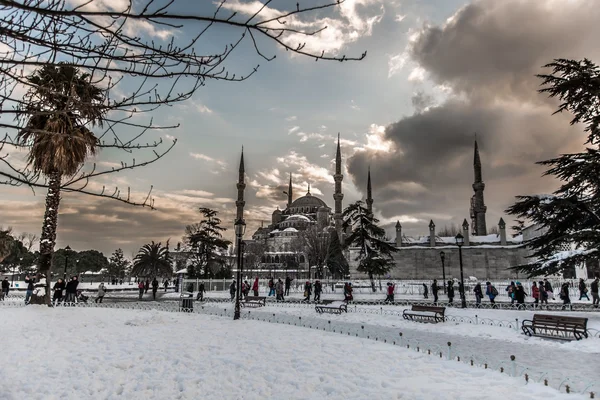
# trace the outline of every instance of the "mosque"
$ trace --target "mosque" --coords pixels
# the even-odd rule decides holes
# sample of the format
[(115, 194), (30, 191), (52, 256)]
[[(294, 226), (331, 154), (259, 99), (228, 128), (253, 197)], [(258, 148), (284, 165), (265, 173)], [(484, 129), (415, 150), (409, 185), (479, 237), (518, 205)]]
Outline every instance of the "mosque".
[[(257, 228), (250, 242), (259, 242), (264, 244), (265, 251), (261, 258), (257, 275), (293, 275), (307, 278), (309, 268), (306, 250), (298, 247), (300, 233), (310, 227), (316, 227), (317, 231), (325, 234), (336, 232), (343, 244), (345, 234), (342, 229), (342, 201), (344, 196), (342, 190), (342, 155), (338, 136), (334, 175), (335, 189), (333, 194), (334, 208), (329, 207), (323, 200), (311, 193), (309, 186), (305, 195), (294, 199), (291, 173), (287, 192), (287, 203), (285, 209), (273, 211), (270, 225)], [(480, 279), (508, 279), (516, 276), (508, 267), (526, 262), (528, 253), (520, 235), (515, 238), (507, 238), (505, 221), (499, 220), (497, 234), (488, 234), (484, 196), (485, 185), (483, 181), (481, 158), (476, 140), (474, 146), (474, 182), (472, 186), (474, 192), (470, 204), (470, 223), (465, 219), (462, 225), (462, 231), (465, 241), (462, 251), (465, 276)], [(396, 267), (391, 270), (388, 279), (412, 279), (455, 278), (459, 276), (458, 250), (453, 237), (443, 237), (436, 235), (435, 221), (429, 221), (428, 234), (414, 237), (403, 235), (400, 222), (395, 223), (396, 237), (392, 243), (398, 250), (394, 255)], [(367, 277), (356, 270), (358, 263), (355, 259), (358, 249), (349, 248), (346, 257), (350, 265), (350, 278), (360, 279)], [(366, 208), (372, 213), (373, 202), (370, 171), (369, 170), (367, 186)]]

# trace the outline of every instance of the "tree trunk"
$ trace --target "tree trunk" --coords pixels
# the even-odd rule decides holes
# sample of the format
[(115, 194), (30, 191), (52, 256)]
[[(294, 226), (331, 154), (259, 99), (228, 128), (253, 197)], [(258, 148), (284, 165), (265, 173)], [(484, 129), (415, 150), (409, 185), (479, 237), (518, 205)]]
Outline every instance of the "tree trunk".
[(372, 290), (375, 294), (376, 291), (376, 288), (373, 273), (371, 272), (368, 273), (371, 284)]
[(59, 172), (54, 172), (49, 177), (45, 206), (46, 206), (40, 241), (40, 254), (38, 264), (38, 279), (45, 275), (46, 281), (46, 286), (45, 303), (51, 305), (50, 288), (52, 260), (55, 245), (56, 237), (58, 215), (58, 211), (60, 200), (60, 192), (61, 176)]

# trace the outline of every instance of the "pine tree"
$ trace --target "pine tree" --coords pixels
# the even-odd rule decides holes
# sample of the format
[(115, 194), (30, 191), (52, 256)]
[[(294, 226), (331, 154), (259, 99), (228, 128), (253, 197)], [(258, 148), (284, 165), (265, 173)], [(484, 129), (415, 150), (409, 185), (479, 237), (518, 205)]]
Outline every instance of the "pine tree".
[(116, 278), (123, 279), (125, 278), (126, 274), (131, 263), (124, 256), (123, 249), (119, 248), (114, 251), (109, 260), (109, 275)]
[(325, 262), (331, 274), (335, 277), (343, 278), (345, 276), (349, 273), (349, 266), (347, 261), (343, 253), (343, 249), (337, 233), (334, 229), (331, 233), (330, 231), (331, 238), (329, 242), (328, 250), (326, 260)]
[(382, 275), (387, 273), (396, 264), (392, 254), (398, 250), (395, 247), (387, 242), (385, 238), (385, 230), (377, 225), (379, 221), (364, 207), (362, 201), (357, 201), (346, 208), (343, 213), (343, 229), (350, 228), (352, 233), (346, 238), (345, 247), (356, 247), (360, 250), (356, 260), (360, 262), (357, 270), (368, 274), (374, 292), (376, 291), (374, 279), (375, 275)]
[(535, 223), (542, 234), (526, 243), (533, 249), (532, 262), (514, 267), (518, 271), (525, 272), (529, 277), (559, 273), (572, 269), (577, 265), (597, 258), (597, 251), (600, 246), (600, 153), (597, 147), (600, 142), (600, 68), (587, 59), (580, 61), (559, 59), (545, 66), (552, 69), (552, 75), (538, 75), (543, 80), (541, 92), (557, 98), (562, 101), (556, 113), (567, 111), (575, 115), (570, 124), (582, 123), (588, 135), (586, 144), (592, 146), (579, 153), (562, 155), (552, 159), (537, 163), (549, 167), (544, 175), (556, 177), (563, 183), (552, 195), (517, 196), (518, 201), (506, 211), (511, 214)]
[(203, 217), (201, 222), (186, 226), (185, 230), (186, 234), (184, 238), (186, 242), (191, 248), (194, 253), (196, 268), (192, 269), (197, 276), (200, 276), (202, 270), (205, 278), (210, 268), (214, 268), (218, 271), (222, 270), (225, 263), (222, 253), (226, 251), (231, 242), (223, 238), (222, 232), (226, 231), (226, 228), (221, 227), (221, 220), (217, 216), (218, 212), (208, 208), (201, 207), (199, 210)]

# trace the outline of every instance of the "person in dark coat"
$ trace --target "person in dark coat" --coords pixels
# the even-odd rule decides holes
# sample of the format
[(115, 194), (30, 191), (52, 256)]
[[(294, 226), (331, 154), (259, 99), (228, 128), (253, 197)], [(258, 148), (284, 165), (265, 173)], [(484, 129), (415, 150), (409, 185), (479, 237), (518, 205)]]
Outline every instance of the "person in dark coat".
[(304, 293), (305, 297), (303, 301), (308, 301), (309, 303), (312, 292), (312, 286), (311, 282), (307, 280), (305, 284), (304, 291)]
[(434, 297), (434, 299), (433, 303), (436, 304), (438, 303), (438, 291), (439, 289), (436, 278), (435, 280), (434, 278), (432, 285), (431, 286), (431, 290)]
[(77, 281), (77, 276), (73, 276), (70, 281), (66, 284), (66, 296), (65, 303), (73, 303), (76, 301), (77, 293), (77, 287), (79, 283), (78, 279)]
[(165, 294), (167, 291), (169, 282), (168, 279), (165, 279), (166, 280), (163, 282)]
[(231, 300), (232, 302), (235, 298), (236, 292), (236, 282), (237, 281), (233, 280), (230, 286), (230, 292)]
[(423, 291), (424, 299), (428, 299), (428, 288), (426, 284), (424, 282), (423, 285)]
[(201, 282), (199, 285), (197, 297), (198, 302), (199, 301), (203, 301), (203, 297), (206, 290), (205, 291), (205, 286), (204, 282)]
[(448, 302), (451, 306), (452, 305), (454, 296), (454, 292), (453, 281), (448, 281), (447, 294), (448, 298)]
[(62, 302), (63, 298), (63, 290), (65, 290), (66, 286), (66, 284), (62, 278), (59, 278), (53, 287), (53, 303), (59, 304), (58, 303)]
[(554, 300), (553, 288), (550, 282), (545, 278), (544, 279), (544, 288), (550, 298)]
[(569, 283), (565, 283), (561, 286), (560, 297), (562, 301), (563, 299), (563, 305), (562, 309), (565, 310), (566, 306), (571, 304), (570, 298), (569, 295)]
[(600, 278), (597, 276), (593, 282), (592, 281), (590, 289), (592, 296), (593, 306), (597, 308), (600, 303), (599, 288), (599, 284)]
[(291, 282), (293, 279), (288, 276), (285, 279), (285, 296), (289, 296), (289, 292), (291, 287)]
[(513, 297), (514, 299), (519, 305), (524, 304), (525, 300), (526, 294), (522, 285), (520, 282), (516, 282), (516, 284), (513, 293)]
[(320, 297), (322, 290), (322, 285), (320, 281), (318, 280), (316, 280), (314, 286), (314, 300), (315, 302), (320, 301)]
[(590, 300), (588, 294), (587, 295), (588, 290), (585, 283), (584, 279), (581, 278), (579, 282), (579, 286), (578, 286), (580, 294), (579, 300), (583, 300), (582, 299), (585, 295), (585, 299)]
[(148, 279), (147, 278), (144, 285), (145, 293), (147, 293), (150, 287), (150, 280)]
[(483, 296), (483, 292), (482, 290), (481, 283), (477, 283), (474, 289), (474, 293), (476, 298), (476, 305), (479, 307), (480, 304)]
[(31, 297), (33, 293), (34, 288), (35, 278), (31, 277), (28, 274), (25, 279), (25, 282), (27, 285), (26, 293), (25, 304), (28, 304)]
[(153, 299), (156, 300), (156, 294), (158, 290), (159, 284), (158, 280), (155, 277), (152, 282), (152, 289)]
[(8, 296), (10, 285), (10, 284), (6, 276), (2, 282), (2, 287), (1, 285), (2, 291), (2, 296), (0, 296), (2, 299), (4, 296)]

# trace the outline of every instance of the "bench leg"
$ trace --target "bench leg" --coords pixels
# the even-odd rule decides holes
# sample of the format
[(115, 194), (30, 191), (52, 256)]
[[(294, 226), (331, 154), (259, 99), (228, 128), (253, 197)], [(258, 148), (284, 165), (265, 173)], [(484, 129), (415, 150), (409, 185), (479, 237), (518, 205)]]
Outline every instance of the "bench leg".
[(535, 331), (532, 327), (528, 326), (522, 326), (522, 331), (523, 329), (524, 334), (531, 337), (535, 332)]

